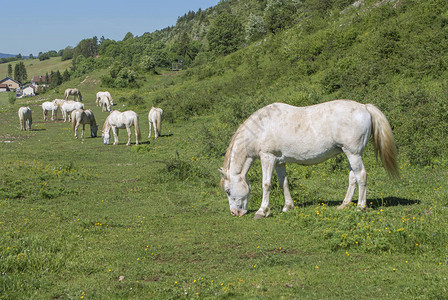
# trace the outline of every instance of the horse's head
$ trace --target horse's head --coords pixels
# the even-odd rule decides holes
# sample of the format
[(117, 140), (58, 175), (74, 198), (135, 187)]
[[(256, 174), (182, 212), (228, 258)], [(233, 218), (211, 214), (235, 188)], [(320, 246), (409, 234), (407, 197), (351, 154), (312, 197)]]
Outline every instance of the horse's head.
[(222, 176), (222, 185), (227, 195), (229, 203), (230, 211), (233, 216), (242, 216), (247, 213), (247, 207), (249, 200), (249, 196), (251, 187), (244, 176), (229, 176), (223, 169), (219, 169)]
[(97, 137), (98, 126), (97, 125), (93, 125), (89, 128), (91, 128), (91, 137)]

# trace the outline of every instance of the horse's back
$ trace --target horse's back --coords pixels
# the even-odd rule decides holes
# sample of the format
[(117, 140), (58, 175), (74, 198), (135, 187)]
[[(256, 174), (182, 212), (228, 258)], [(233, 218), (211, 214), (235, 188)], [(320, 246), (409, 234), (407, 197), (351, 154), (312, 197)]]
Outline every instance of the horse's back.
[(324, 160), (341, 152), (343, 147), (355, 152), (362, 152), (367, 143), (370, 134), (371, 122), (370, 115), (364, 105), (350, 100), (336, 100), (330, 102), (304, 107), (298, 107), (282, 103), (274, 103), (262, 108), (249, 117), (242, 126), (247, 140), (252, 143), (255, 152), (261, 152), (274, 153), (283, 157), (289, 157), (296, 161), (308, 161), (314, 163)]

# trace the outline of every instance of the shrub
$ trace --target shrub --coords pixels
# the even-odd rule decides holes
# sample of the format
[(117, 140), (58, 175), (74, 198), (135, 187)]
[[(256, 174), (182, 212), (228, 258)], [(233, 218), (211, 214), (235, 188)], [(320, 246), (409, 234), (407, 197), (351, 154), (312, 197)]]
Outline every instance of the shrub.
[(11, 105), (15, 104), (16, 100), (16, 97), (15, 92), (10, 92), (12, 93), (9, 93), (8, 97), (8, 101)]

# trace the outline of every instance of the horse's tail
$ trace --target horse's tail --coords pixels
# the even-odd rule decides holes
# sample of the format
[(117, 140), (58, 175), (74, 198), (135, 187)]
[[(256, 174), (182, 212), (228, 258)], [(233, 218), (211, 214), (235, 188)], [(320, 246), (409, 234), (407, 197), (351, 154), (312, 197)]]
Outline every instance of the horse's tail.
[(139, 126), (139, 118), (137, 114), (136, 117), (134, 119), (134, 124), (136, 136), (137, 144), (141, 139), (141, 132)]
[(159, 136), (161, 135), (161, 128), (162, 114), (159, 112), (157, 113), (158, 115), (156, 122), (156, 127), (157, 127), (156, 129)]
[(78, 91), (78, 93), (79, 101), (82, 102), (82, 96), (80, 91)]
[(69, 99), (68, 98), (68, 90), (65, 90), (64, 97), (65, 100)]
[(72, 130), (74, 133), (76, 125), (77, 121), (77, 112), (75, 109), (72, 113), (72, 117), (71, 115), (72, 121)]
[(391, 127), (386, 117), (377, 107), (372, 104), (366, 104), (366, 107), (371, 116), (372, 129), (372, 133), (374, 141), (375, 155), (380, 157), (384, 167), (391, 177), (399, 177), (399, 170), (397, 162), (397, 152)]

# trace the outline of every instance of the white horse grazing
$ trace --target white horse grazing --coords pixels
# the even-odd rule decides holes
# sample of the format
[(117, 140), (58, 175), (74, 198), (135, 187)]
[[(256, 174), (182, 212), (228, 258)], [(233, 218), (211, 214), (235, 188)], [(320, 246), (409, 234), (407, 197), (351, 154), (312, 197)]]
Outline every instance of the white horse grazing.
[[(62, 111), (62, 106), (64, 102), (65, 104), (66, 100), (60, 99), (56, 99), (52, 101), (53, 103), (57, 105), (57, 107), (61, 112), (61, 114), (63, 114)], [(57, 109), (55, 112), (55, 120), (57, 120)]]
[(51, 120), (54, 120), (55, 113), (57, 113), (58, 105), (51, 101), (47, 101), (42, 103), (43, 116), (44, 122), (46, 119), (47, 115), (50, 110), (52, 114)]
[(64, 95), (65, 100), (68, 100), (68, 97), (73, 94), (75, 102), (78, 98), (80, 102), (81, 100), (82, 102), (82, 96), (80, 91), (76, 88), (71, 89), (69, 88), (70, 89), (66, 89)]
[(64, 121), (65, 122), (67, 121), (67, 117), (68, 115), (68, 120), (70, 123), (71, 117), (71, 112), (77, 109), (84, 109), (84, 104), (82, 104), (82, 103), (70, 100), (69, 100), (67, 101), (66, 101), (62, 104), (61, 109)]
[(152, 126), (154, 126), (155, 138), (157, 139), (161, 134), (161, 124), (163, 117), (163, 109), (159, 108), (152, 107), (148, 115), (149, 123), (149, 133), (148, 138), (152, 137), (151, 136), (152, 130)]
[(111, 108), (111, 105), (108, 97), (103, 95), (100, 97), (99, 103), (102, 109), (102, 112), (107, 111), (111, 111), (110, 106)]
[(18, 114), (22, 131), (27, 129), (31, 131), (32, 119), (32, 112), (30, 108), (31, 107), (20, 107), (18, 111)]
[(137, 114), (133, 111), (128, 111), (122, 112), (116, 111), (112, 111), (106, 119), (102, 131), (102, 135), (104, 144), (109, 144), (110, 138), (110, 129), (112, 129), (114, 136), (114, 145), (118, 145), (118, 129), (122, 129), (126, 128), (128, 135), (128, 141), (126, 145), (129, 146), (131, 141), (131, 132), (130, 127), (135, 126), (136, 144), (137, 146), (139, 143), (139, 139), (141, 139), (141, 135), (139, 127), (139, 118)]
[(71, 112), (72, 126), (72, 130), (73, 128), (75, 138), (79, 138), (77, 136), (77, 130), (80, 124), (82, 124), (82, 131), (81, 138), (84, 138), (84, 135), (85, 125), (88, 124), (90, 125), (91, 135), (91, 137), (97, 137), (97, 132), (98, 128), (93, 112), (89, 110), (78, 109)]
[(100, 101), (101, 97), (103, 97), (104, 96), (109, 98), (109, 101), (110, 105), (114, 105), (113, 100), (113, 98), (112, 98), (110, 93), (107, 91), (103, 92), (98, 92), (96, 95), (96, 102), (97, 106), (100, 106)]
[(250, 116), (238, 129), (231, 140), (224, 159), (224, 166), (220, 170), (222, 177), (221, 184), (227, 194), (232, 215), (241, 216), (246, 213), (250, 190), (250, 185), (246, 176), (251, 164), (255, 158), (260, 158), (262, 167), (262, 178), (263, 196), (261, 206), (255, 214), (255, 218), (267, 217), (270, 213), (269, 202), (269, 195), (273, 170), (275, 169), (284, 192), (285, 205), (282, 211), (286, 211), (294, 207), (288, 186), (285, 164), (293, 162), (304, 165), (318, 164), (340, 153), (344, 152), (348, 159), (349, 165), (349, 186), (344, 201), (337, 209), (342, 209), (348, 206), (352, 198), (357, 182), (359, 190), (358, 207), (364, 209), (366, 205), (366, 171), (363, 164), (362, 155), (371, 134), (373, 135), (375, 151), (380, 157), (385, 168), (390, 175), (398, 176), (398, 169), (396, 159), (396, 149), (391, 128), (384, 114), (372, 104), (362, 104), (349, 100), (337, 100), (302, 108), (280, 103), (275, 103), (260, 109)]

